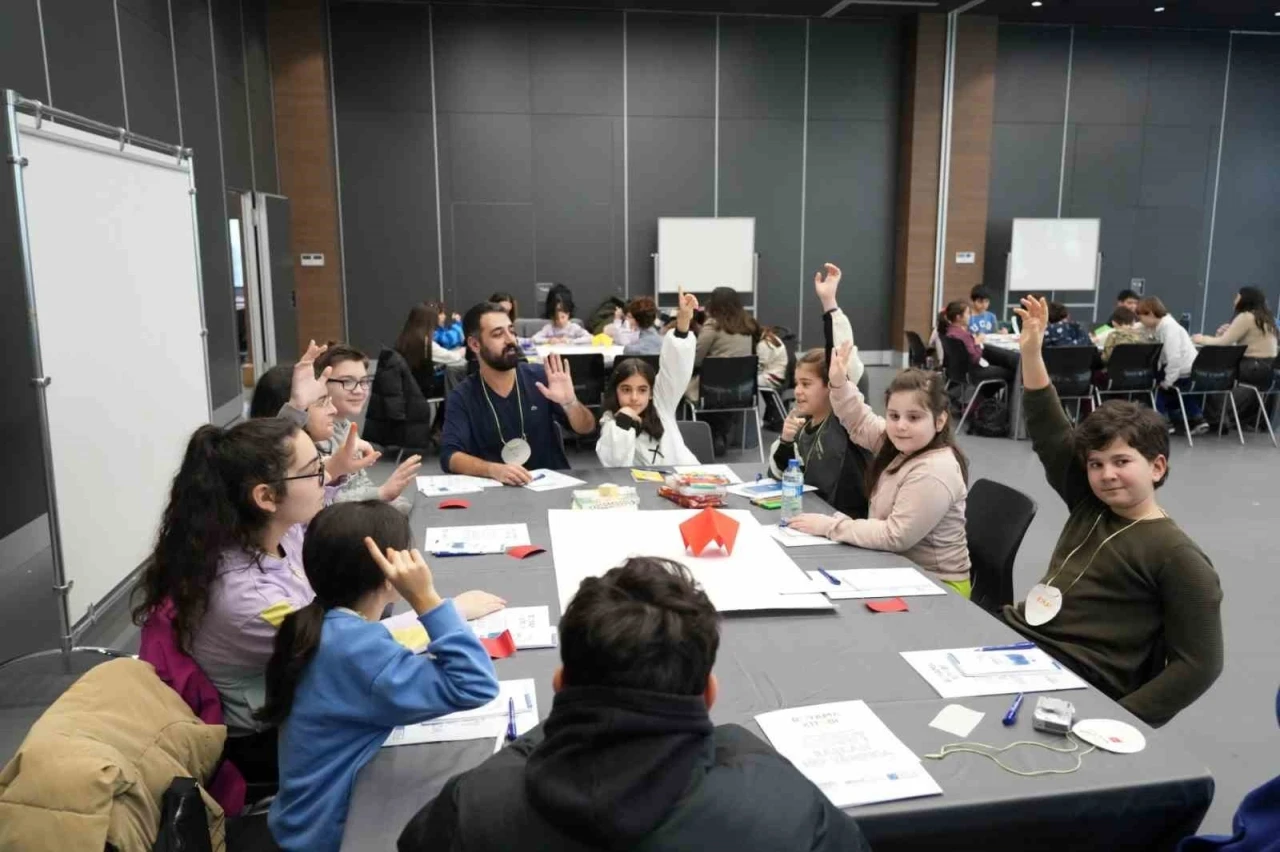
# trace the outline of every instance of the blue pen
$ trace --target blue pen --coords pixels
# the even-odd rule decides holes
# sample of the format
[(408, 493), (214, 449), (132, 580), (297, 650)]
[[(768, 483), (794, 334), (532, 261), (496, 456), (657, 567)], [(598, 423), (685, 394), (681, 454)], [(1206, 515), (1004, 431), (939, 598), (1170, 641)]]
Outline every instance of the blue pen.
[(820, 566), (817, 571), (833, 585), (840, 585), (842, 581), (828, 572)]
[(506, 740), (509, 742), (514, 741), (518, 735), (516, 725), (516, 714), (514, 698), (509, 698), (508, 713), (508, 723), (506, 731)]
[(531, 482), (537, 481), (545, 477), (545, 473), (539, 473), (531, 478)]
[(1009, 709), (1002, 719), (1003, 726), (1011, 726), (1015, 724), (1020, 707), (1024, 699), (1023, 693), (1018, 693)]
[(1024, 642), (982, 647), (977, 650), (983, 652), (990, 652), (1034, 649), (1036, 647), (1034, 642)]

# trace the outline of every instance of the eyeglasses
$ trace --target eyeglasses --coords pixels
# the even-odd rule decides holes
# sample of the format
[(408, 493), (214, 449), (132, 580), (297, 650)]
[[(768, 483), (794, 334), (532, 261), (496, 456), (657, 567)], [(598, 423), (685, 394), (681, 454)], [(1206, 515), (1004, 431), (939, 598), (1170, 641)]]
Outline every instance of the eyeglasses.
[(351, 392), (355, 391), (358, 387), (367, 391), (371, 388), (373, 377), (364, 377), (359, 379), (351, 377), (345, 377), (336, 379), (332, 378), (328, 379), (326, 383), (336, 383), (340, 385), (344, 391)]
[(323, 457), (317, 457), (318, 468), (316, 472), (283, 477), (275, 481), (286, 482), (296, 480), (305, 480), (313, 478), (317, 479), (319, 485), (323, 486), (325, 482), (325, 465)]

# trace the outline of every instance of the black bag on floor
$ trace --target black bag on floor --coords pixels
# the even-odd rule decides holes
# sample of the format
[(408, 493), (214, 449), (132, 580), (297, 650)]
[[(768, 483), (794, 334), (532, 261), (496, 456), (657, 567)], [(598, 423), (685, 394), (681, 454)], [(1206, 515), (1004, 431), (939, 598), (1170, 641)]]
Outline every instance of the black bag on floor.
[(1003, 398), (995, 397), (988, 397), (982, 399), (972, 410), (968, 421), (970, 434), (988, 437), (1007, 437), (1009, 433), (1009, 413), (1007, 403)]
[(197, 782), (193, 779), (178, 777), (173, 780), (163, 796), (161, 806), (161, 821), (156, 841), (151, 852), (210, 852), (211, 848), (206, 810)]

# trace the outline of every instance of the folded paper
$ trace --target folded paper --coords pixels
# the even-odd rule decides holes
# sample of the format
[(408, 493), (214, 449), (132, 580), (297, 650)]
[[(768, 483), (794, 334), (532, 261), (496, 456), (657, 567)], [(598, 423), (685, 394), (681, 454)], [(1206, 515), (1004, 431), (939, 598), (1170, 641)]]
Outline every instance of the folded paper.
[(515, 641), (509, 629), (494, 637), (483, 637), (479, 640), (491, 659), (504, 659), (513, 655), (517, 649)]
[(535, 545), (521, 545), (508, 548), (506, 552), (509, 556), (519, 559), (523, 559), (539, 553), (545, 552), (545, 548)]
[(701, 555), (707, 545), (713, 541), (722, 547), (727, 554), (732, 554), (739, 527), (738, 522), (713, 508), (707, 508), (680, 524), (680, 530), (686, 548), (690, 549), (694, 556)]
[(908, 611), (908, 607), (905, 601), (899, 597), (879, 600), (870, 600), (866, 602), (866, 607), (874, 612), (888, 613), (889, 612), (903, 612)]
[(443, 509), (466, 509), (470, 508), (469, 501), (462, 499), (447, 499), (442, 501), (438, 504), (438, 508)]

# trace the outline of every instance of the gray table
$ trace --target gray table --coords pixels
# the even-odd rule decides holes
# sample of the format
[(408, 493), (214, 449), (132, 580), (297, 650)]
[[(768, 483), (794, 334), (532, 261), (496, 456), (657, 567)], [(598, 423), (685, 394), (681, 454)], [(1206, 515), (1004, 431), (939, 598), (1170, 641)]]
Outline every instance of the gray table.
[[(1091, 850), (1169, 848), (1173, 840), (1195, 830), (1212, 800), (1213, 783), (1207, 769), (1170, 734), (1150, 729), (1093, 688), (1063, 693), (1083, 715), (1121, 719), (1137, 726), (1148, 738), (1147, 750), (1134, 756), (1091, 753), (1080, 771), (1069, 775), (1023, 778), (1006, 773), (984, 758), (964, 754), (925, 763), (945, 795), (850, 809), (878, 851), (904, 849), (1087, 849)], [(899, 651), (1001, 643), (1019, 639), (1009, 627), (950, 591), (946, 596), (909, 598), (910, 613), (876, 615), (856, 601), (842, 601), (835, 613), (726, 616), (716, 665), (721, 694), (711, 714), (715, 723), (741, 723), (760, 736), (753, 715), (784, 707), (854, 699), (864, 699), (906, 745), (921, 755), (958, 739), (927, 724), (946, 703), (898, 656)], [(390, 850), (406, 822), (455, 774), (477, 765), (492, 753), (491, 741), (384, 748), (361, 772), (354, 788), (343, 850)], [(551, 552), (518, 562), (504, 555), (434, 560), (433, 570), (442, 595), (480, 587), (504, 597), (513, 605), (549, 604), (555, 620), (559, 616)], [(464, 512), (438, 510), (436, 499), (418, 495), (412, 519), (415, 539), (431, 524), (528, 523), (532, 542), (550, 548), (547, 509), (568, 507), (570, 490), (537, 493), (497, 488), (470, 497), (472, 508)], [(999, 722), (1011, 699), (998, 696), (959, 701), (987, 714), (970, 738), (998, 746), (1019, 739), (1062, 741), (1030, 730), (1030, 699), (1015, 727), (1006, 729)], [(791, 549), (788, 554), (803, 568), (891, 567), (910, 563), (895, 555), (834, 545)], [(552, 708), (551, 675), (559, 660), (555, 650), (525, 651), (495, 664), (501, 679), (535, 678), (542, 716)], [(1037, 751), (1008, 758), (1024, 768), (1069, 765), (1068, 760)], [(573, 472), (590, 483), (631, 481), (626, 470)], [(639, 483), (643, 510), (676, 508), (656, 495), (656, 485)], [(820, 499), (806, 494), (806, 511), (828, 511)], [(755, 476), (754, 465), (734, 466), (745, 479)], [(760, 519), (776, 520), (777, 512), (752, 510)], [(747, 501), (731, 498), (733, 508), (749, 508)]]

